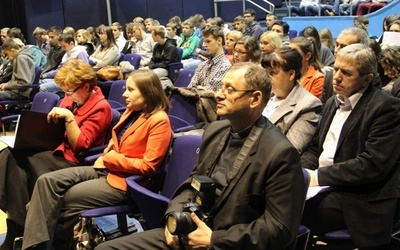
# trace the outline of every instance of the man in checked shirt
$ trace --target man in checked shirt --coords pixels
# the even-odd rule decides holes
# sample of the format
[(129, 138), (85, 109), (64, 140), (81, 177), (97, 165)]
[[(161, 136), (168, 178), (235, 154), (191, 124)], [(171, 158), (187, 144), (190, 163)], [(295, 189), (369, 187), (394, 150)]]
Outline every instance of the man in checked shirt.
[(211, 56), (209, 59), (203, 62), (198, 66), (194, 75), (188, 87), (204, 88), (208, 90), (217, 91), (221, 88), (221, 81), (224, 76), (231, 66), (230, 62), (226, 57), (224, 53), (223, 47), (224, 43), (224, 35), (222, 30), (218, 27), (210, 27), (203, 30), (202, 32), (204, 39), (204, 46), (207, 51)]

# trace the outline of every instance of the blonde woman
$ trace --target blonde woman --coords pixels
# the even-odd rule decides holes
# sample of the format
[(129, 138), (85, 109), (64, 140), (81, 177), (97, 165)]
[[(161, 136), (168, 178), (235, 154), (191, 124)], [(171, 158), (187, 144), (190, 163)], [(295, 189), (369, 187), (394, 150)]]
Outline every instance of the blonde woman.
[(91, 38), (90, 34), (87, 30), (83, 29), (79, 29), (76, 33), (76, 38), (75, 38), (78, 45), (81, 45), (86, 47), (86, 50), (89, 56), (93, 54), (94, 50), (94, 46), (92, 42), (91, 43)]
[(232, 65), (234, 62), (234, 47), (237, 41), (243, 37), (243, 33), (236, 30), (231, 30), (233, 31), (228, 32), (225, 37), (225, 48), (226, 54), (225, 52), (226, 57), (230, 62)]
[(260, 44), (261, 50), (263, 54), (270, 54), (274, 52), (275, 50), (280, 48), (283, 46), (282, 41), (279, 35), (275, 32), (271, 31), (266, 31), (268, 32), (263, 33), (260, 38)]

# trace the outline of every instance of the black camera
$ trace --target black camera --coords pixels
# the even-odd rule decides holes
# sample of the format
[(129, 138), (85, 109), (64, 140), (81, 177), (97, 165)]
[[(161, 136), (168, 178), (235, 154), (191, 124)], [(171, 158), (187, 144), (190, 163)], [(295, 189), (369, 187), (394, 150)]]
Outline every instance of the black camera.
[(214, 204), (215, 200), (215, 186), (213, 181), (207, 176), (199, 176), (195, 175), (197, 176), (192, 177), (191, 186), (196, 190), (196, 194), (194, 200), (184, 204), (181, 213), (180, 211), (172, 212), (168, 214), (166, 220), (167, 228), (171, 234), (176, 235), (185, 235), (195, 230), (196, 229), (196, 225), (192, 220), (190, 215), (193, 211), (202, 221), (208, 221), (208, 213), (211, 209)]

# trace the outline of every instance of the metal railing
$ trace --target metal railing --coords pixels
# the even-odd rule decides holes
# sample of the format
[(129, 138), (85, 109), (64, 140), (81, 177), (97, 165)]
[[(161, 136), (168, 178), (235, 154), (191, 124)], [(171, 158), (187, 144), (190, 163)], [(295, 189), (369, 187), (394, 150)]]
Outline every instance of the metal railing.
[(218, 11), (217, 9), (218, 5), (216, 5), (220, 2), (225, 2), (242, 1), (243, 3), (243, 12), (245, 11), (246, 7), (246, 2), (250, 3), (267, 13), (274, 13), (275, 9), (275, 5), (272, 3), (266, 0), (262, 0), (263, 2), (267, 4), (269, 9), (267, 9), (254, 2), (250, 0), (214, 0), (214, 15), (217, 16), (218, 16)]

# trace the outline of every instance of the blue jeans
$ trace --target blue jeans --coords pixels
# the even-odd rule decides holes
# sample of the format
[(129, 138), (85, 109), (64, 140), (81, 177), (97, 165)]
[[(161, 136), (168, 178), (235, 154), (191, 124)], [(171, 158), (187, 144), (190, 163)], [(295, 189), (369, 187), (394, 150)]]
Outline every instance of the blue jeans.
[(41, 79), (39, 83), (40, 85), (40, 91), (43, 92), (49, 92), (56, 93), (63, 92), (63, 90), (57, 86), (54, 80), (55, 79)]

